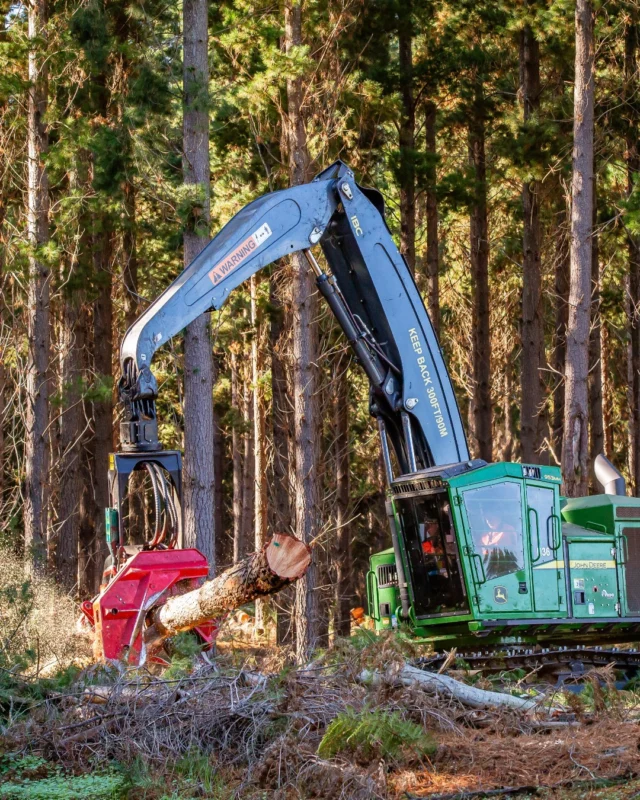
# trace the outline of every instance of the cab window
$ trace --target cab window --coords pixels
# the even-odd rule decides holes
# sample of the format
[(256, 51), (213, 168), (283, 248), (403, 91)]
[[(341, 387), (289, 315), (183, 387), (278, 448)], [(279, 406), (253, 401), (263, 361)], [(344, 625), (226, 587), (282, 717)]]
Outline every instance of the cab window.
[(435, 495), (412, 498), (400, 498), (396, 503), (409, 563), (416, 615), (458, 613), (468, 610), (461, 574), (459, 558), (448, 499), (446, 491)]
[(521, 488), (518, 483), (505, 481), (501, 483), (474, 489), (468, 489), (463, 494), (465, 507), (471, 535), (475, 552), (481, 556), (487, 581), (524, 569), (523, 526)]

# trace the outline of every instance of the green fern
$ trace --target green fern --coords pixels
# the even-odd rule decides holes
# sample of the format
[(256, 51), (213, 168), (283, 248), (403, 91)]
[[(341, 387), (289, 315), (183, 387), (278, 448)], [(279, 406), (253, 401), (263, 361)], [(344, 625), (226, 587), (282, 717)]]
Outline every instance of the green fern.
[(358, 713), (349, 707), (331, 722), (318, 748), (318, 755), (324, 758), (331, 758), (342, 752), (352, 752), (369, 761), (374, 758), (397, 759), (404, 754), (422, 758), (435, 752), (437, 745), (432, 736), (417, 724), (402, 718), (398, 712), (371, 711), (366, 708)]

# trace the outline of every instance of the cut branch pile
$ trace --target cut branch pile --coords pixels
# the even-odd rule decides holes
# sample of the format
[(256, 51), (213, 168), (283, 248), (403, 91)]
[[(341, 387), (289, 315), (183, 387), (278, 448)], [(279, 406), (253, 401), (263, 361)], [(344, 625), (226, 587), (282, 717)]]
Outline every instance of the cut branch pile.
[[(367, 662), (356, 651), (347, 651), (309, 667), (274, 675), (246, 669), (225, 671), (212, 664), (200, 664), (190, 676), (172, 680), (156, 678), (141, 673), (133, 680), (120, 676), (113, 685), (82, 685), (37, 704), (29, 717), (18, 707), (0, 742), (0, 748), (34, 753), (80, 767), (114, 759), (126, 765), (139, 758), (160, 768), (191, 752), (206, 752), (234, 789), (234, 797), (252, 800), (265, 796), (284, 798), (292, 786), (299, 794), (322, 798), (395, 798), (408, 791), (421, 795), (506, 786), (529, 786), (640, 773), (636, 708), (591, 712), (598, 725), (586, 726), (566, 709), (564, 727), (540, 733), (536, 725), (561, 722), (557, 714), (534, 698), (522, 698), (472, 687), (445, 675), (425, 673), (403, 662), (387, 673), (362, 671)], [(430, 763), (397, 761), (389, 756), (366, 763), (356, 753), (338, 752), (334, 758), (319, 757), (319, 746), (329, 726), (340, 714), (394, 714), (431, 732), (439, 746)], [(86, 676), (97, 675), (95, 666)], [(375, 644), (375, 658), (382, 646)]]

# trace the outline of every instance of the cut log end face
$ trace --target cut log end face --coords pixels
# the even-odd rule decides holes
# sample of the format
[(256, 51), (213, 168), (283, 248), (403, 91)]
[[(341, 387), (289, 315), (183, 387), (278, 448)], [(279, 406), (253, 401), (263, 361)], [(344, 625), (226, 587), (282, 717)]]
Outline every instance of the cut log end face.
[(284, 579), (295, 580), (304, 575), (311, 561), (311, 551), (308, 545), (286, 534), (275, 534), (266, 547), (265, 554), (268, 565), (272, 572)]

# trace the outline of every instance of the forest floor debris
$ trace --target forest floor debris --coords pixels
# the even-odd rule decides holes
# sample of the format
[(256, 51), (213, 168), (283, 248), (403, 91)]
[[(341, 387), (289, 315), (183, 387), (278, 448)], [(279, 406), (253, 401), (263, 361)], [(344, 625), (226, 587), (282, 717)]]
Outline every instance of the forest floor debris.
[[(20, 778), (15, 766), (22, 759), (37, 759), (42, 780), (74, 780), (81, 775), (106, 776), (100, 785), (121, 787), (105, 797), (186, 798), (201, 796), (255, 800), (266, 794), (276, 800), (295, 798), (377, 798), (428, 797), (511, 788), (591, 782), (640, 774), (640, 692), (615, 689), (610, 670), (590, 680), (580, 696), (541, 685), (524, 685), (517, 676), (502, 676), (503, 696), (545, 695), (545, 703), (528, 710), (465, 703), (461, 698), (412, 681), (399, 681), (413, 646), (398, 636), (381, 637), (372, 644), (366, 631), (349, 641), (340, 641), (304, 669), (280, 663), (245, 648), (202, 658), (187, 635), (176, 642), (171, 666), (160, 677), (146, 670), (123, 670), (111, 665), (85, 668), (59, 682), (20, 678), (5, 671), (2, 675), (0, 738), (0, 798), (13, 797), (8, 788), (35, 777)], [(363, 669), (378, 673), (379, 680), (364, 685), (358, 678)], [(479, 683), (475, 674), (467, 682)]]

